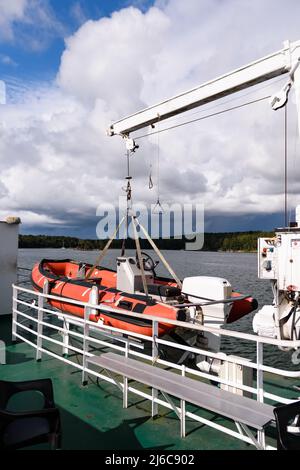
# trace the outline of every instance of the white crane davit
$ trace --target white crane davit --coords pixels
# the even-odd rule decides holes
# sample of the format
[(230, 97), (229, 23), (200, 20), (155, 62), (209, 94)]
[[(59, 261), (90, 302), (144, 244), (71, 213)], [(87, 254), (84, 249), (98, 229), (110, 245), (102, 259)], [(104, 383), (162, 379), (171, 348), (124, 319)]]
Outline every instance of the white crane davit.
[[(206, 104), (281, 75), (285, 74), (289, 74), (288, 81), (280, 92), (271, 98), (271, 104), (274, 110), (278, 109), (285, 105), (292, 84), (296, 85), (296, 96), (298, 111), (298, 115), (300, 112), (300, 68), (298, 68), (300, 61), (300, 41), (295, 42), (285, 41), (283, 49), (226, 74), (205, 83), (197, 87), (155, 105), (147, 108), (113, 123), (108, 130), (108, 136), (119, 135), (128, 140), (131, 133), (164, 120), (192, 109)], [(126, 147), (129, 149), (135, 145), (131, 138)]]

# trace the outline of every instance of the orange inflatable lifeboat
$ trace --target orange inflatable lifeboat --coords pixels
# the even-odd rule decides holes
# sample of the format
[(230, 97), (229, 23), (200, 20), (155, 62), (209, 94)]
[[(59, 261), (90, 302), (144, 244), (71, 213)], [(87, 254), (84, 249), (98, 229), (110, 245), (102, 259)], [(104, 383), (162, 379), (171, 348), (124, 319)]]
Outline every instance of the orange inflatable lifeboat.
[[(162, 336), (177, 327), (163, 322), (164, 319), (188, 321), (188, 310), (167, 303), (162, 299), (180, 299), (181, 292), (176, 283), (169, 279), (157, 276), (154, 277), (152, 285), (149, 285), (149, 296), (128, 293), (117, 289), (116, 271), (100, 267), (94, 267), (90, 279), (84, 279), (92, 266), (88, 264), (70, 260), (52, 260), (44, 259), (34, 266), (31, 275), (32, 284), (35, 290), (42, 292), (45, 281), (48, 281), (49, 288), (48, 293), (60, 297), (60, 300), (47, 299), (48, 303), (63, 312), (82, 317), (84, 316), (84, 307), (72, 304), (67, 300), (74, 300), (82, 302), (89, 302), (92, 286), (98, 286), (98, 292), (99, 304), (103, 304), (103, 310), (98, 310), (96, 315), (90, 315), (90, 320), (96, 322), (101, 321), (105, 325), (148, 336), (152, 335), (152, 321), (127, 315), (124, 311), (161, 317), (163, 321), (159, 325), (158, 335)], [(257, 308), (257, 301), (249, 297), (245, 299), (234, 301), (226, 323), (230, 323), (244, 316)], [(104, 309), (104, 305), (114, 310), (109, 312)], [(233, 293), (233, 299), (241, 294)]]
[[(81, 317), (84, 317), (84, 308), (67, 302), (70, 299), (85, 302), (89, 301), (91, 289), (95, 284), (98, 288), (99, 302), (113, 308), (114, 312), (103, 311), (98, 310), (99, 314), (90, 316), (90, 320), (95, 322), (102, 321), (105, 325), (149, 336), (152, 335), (152, 324), (151, 320), (137, 318), (123, 313), (125, 309), (134, 313), (145, 314), (173, 320), (186, 321), (185, 311), (155, 300), (144, 295), (130, 294), (116, 289), (116, 272), (108, 269), (99, 267), (95, 268), (91, 278), (83, 279), (92, 266), (84, 263), (84, 272), (82, 272), (82, 263), (69, 260), (44, 260), (34, 266), (31, 276), (32, 284), (36, 290), (42, 291), (45, 281), (49, 281), (49, 294), (61, 297), (60, 301), (51, 299), (47, 300), (52, 306), (64, 312)], [(159, 332), (160, 336), (175, 328), (172, 324), (159, 323)], [(174, 289), (170, 282), (165, 282), (165, 294), (178, 293), (179, 289)], [(78, 274), (81, 269), (82, 279), (78, 279)], [(158, 277), (158, 284), (160, 289), (161, 283)]]

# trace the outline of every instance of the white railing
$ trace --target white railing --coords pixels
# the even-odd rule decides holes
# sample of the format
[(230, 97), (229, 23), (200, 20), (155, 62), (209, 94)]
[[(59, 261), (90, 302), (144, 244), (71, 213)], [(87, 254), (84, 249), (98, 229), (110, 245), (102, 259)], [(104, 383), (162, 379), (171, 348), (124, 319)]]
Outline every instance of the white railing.
[[(170, 324), (196, 332), (207, 332), (227, 337), (237, 338), (241, 341), (249, 341), (256, 344), (256, 361), (251, 361), (247, 358), (227, 356), (223, 353), (215, 353), (196, 347), (178, 344), (158, 337), (158, 325), (162, 322), (162, 318), (148, 315), (135, 313), (125, 310), (117, 310), (118, 313), (135, 318), (146, 319), (152, 321), (152, 336), (147, 336), (130, 331), (130, 339), (127, 331), (93, 322), (89, 320), (91, 312), (99, 310), (103, 313), (117, 312), (106, 304), (99, 304), (88, 302), (82, 302), (68, 299), (67, 303), (83, 307), (84, 313), (83, 318), (63, 313), (47, 305), (47, 299), (62, 301), (60, 296), (47, 294), (47, 284), (45, 284), (44, 292), (40, 293), (21, 285), (13, 285), (13, 309), (12, 332), (13, 340), (20, 339), (36, 349), (36, 359), (41, 361), (43, 353), (49, 355), (82, 371), (82, 382), (86, 383), (89, 374), (112, 383), (116, 383), (113, 379), (88, 367), (86, 358), (96, 355), (92, 348), (113, 349), (159, 365), (166, 366), (176, 370), (183, 375), (187, 373), (195, 378), (202, 378), (210, 380), (218, 384), (232, 387), (252, 394), (258, 401), (263, 402), (267, 399), (279, 403), (289, 403), (293, 401), (283, 396), (265, 391), (265, 373), (287, 378), (300, 378), (300, 371), (290, 371), (264, 365), (264, 344), (299, 349), (300, 341), (282, 341), (220, 328), (216, 328), (167, 319), (163, 319), (163, 324)], [(256, 372), (256, 386), (251, 386), (225, 379), (210, 373), (175, 363), (159, 357), (160, 345), (170, 348), (169, 350), (178, 350), (225, 361), (249, 368)], [(238, 427), (238, 432), (234, 430), (206, 419), (194, 413), (186, 412), (186, 417), (208, 425), (238, 439), (253, 444), (253, 440), (248, 436), (244, 435)], [(129, 385), (128, 391), (152, 401), (152, 407), (159, 405), (172, 409), (170, 403), (157, 397), (157, 395), (145, 393)], [(82, 356), (82, 363), (73, 359), (71, 353)], [(151, 347), (151, 354), (147, 354), (144, 347), (149, 342)], [(46, 328), (55, 334), (55, 338), (45, 332)], [(117, 382), (118, 388), (123, 389), (123, 383)], [(35, 328), (28, 326), (28, 321), (31, 325), (35, 324)], [(72, 343), (77, 340), (77, 347)], [(27, 335), (33, 336), (30, 340)]]

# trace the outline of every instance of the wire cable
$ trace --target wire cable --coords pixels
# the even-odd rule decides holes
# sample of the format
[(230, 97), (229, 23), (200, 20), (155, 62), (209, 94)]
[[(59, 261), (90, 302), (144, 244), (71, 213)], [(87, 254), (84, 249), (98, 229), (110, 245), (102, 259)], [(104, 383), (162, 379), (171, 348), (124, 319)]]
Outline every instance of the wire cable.
[(247, 102), (241, 104), (233, 107), (227, 108), (223, 110), (203, 116), (202, 117), (187, 121), (171, 126), (167, 128), (161, 129), (157, 131), (152, 132), (134, 138), (134, 140), (138, 140), (171, 130), (177, 128), (200, 121), (216, 116), (235, 110), (269, 99), (272, 95), (268, 95), (263, 97)]
[(284, 111), (284, 226), (287, 227), (288, 223), (288, 105), (286, 104)]

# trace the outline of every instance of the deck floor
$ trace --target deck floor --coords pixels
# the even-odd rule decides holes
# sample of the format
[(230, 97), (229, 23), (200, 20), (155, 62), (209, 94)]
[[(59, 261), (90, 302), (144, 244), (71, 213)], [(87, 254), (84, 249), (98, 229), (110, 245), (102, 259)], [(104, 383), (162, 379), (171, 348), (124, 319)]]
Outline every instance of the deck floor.
[[(151, 417), (151, 402), (129, 393), (129, 409), (122, 409), (122, 396), (117, 387), (104, 381), (96, 381), (94, 376), (85, 388), (81, 384), (81, 371), (47, 355), (43, 355), (42, 362), (35, 361), (35, 349), (23, 342), (13, 344), (10, 339), (11, 331), (11, 316), (0, 317), (0, 337), (6, 341), (7, 347), (7, 365), (0, 365), (0, 379), (15, 381), (28, 380), (40, 378), (51, 378), (53, 382), (56, 403), (61, 411), (63, 435), (63, 449), (70, 450), (74, 449), (133, 450), (164, 450), (168, 451), (181, 450), (253, 449), (254, 447), (233, 438), (211, 428), (187, 419), (187, 435), (185, 439), (180, 439), (180, 423), (174, 412), (170, 411), (163, 407), (159, 407), (160, 416), (154, 421)], [(296, 392), (292, 392), (292, 382), (288, 381), (275, 384), (271, 382), (268, 388), (273, 391), (275, 386), (283, 387), (286, 392), (287, 396), (294, 396)], [(219, 423), (228, 425), (228, 421), (204, 410), (200, 410), (201, 416)], [(274, 446), (274, 440), (269, 440)]]

